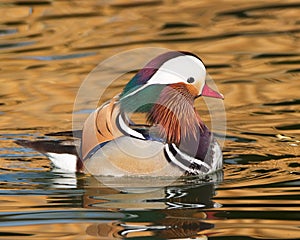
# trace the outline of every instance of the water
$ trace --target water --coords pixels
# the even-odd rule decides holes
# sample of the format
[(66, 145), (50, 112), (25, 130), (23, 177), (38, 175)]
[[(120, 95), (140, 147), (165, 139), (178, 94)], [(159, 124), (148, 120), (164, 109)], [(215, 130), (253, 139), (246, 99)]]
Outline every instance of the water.
[[(0, 112), (0, 136), (1, 140), (0, 151), (0, 233), (1, 239), (114, 239), (119, 238), (150, 239), (300, 239), (299, 161), (300, 157), (299, 98), (300, 80), (299, 26), (300, 4), (296, 1), (178, 1), (35, 1), (7, 1), (0, 2), (1, 67)], [(71, 129), (72, 106), (79, 86), (89, 72), (100, 62), (117, 53), (140, 47), (164, 47), (176, 50), (188, 50), (200, 56), (206, 64), (210, 75), (224, 95), (227, 118), (227, 136), (224, 148), (225, 165), (223, 175), (213, 176), (209, 179), (181, 179), (167, 187), (156, 189), (140, 186), (141, 193), (128, 193), (126, 189), (108, 188), (91, 177), (79, 174), (64, 174), (50, 170), (49, 160), (32, 150), (22, 148), (12, 143), (16, 139), (51, 139), (59, 137), (44, 135), (53, 132), (65, 131)], [(209, 122), (208, 114), (198, 100), (197, 105), (204, 121)], [(115, 86), (110, 93), (119, 92), (122, 86)]]

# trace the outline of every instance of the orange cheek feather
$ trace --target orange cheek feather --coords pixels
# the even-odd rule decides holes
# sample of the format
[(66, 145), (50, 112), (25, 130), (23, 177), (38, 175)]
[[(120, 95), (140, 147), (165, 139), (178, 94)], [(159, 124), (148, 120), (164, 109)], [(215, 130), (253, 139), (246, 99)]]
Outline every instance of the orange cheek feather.
[(186, 87), (191, 94), (191, 95), (195, 96), (195, 97), (199, 95), (199, 91), (195, 86), (191, 85), (186, 85)]
[(194, 85), (183, 83), (178, 83), (174, 84), (171, 84), (170, 86), (179, 91), (182, 91), (184, 89), (188, 90), (188, 91), (193, 97), (197, 97), (199, 95), (199, 91)]

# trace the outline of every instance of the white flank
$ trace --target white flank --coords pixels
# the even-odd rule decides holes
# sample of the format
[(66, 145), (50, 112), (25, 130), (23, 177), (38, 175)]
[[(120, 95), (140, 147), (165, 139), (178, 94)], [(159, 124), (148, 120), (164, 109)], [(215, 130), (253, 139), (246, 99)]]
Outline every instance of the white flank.
[(51, 161), (54, 165), (54, 166), (63, 170), (67, 172), (76, 172), (77, 156), (75, 155), (64, 153), (58, 154), (60, 153), (55, 153), (47, 152), (49, 153), (45, 153), (45, 154)]

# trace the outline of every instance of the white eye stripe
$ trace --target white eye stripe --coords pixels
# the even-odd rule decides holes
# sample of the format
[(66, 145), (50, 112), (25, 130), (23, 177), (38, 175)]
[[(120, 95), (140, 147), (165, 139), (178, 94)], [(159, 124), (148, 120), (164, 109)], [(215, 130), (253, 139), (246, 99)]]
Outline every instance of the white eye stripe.
[(193, 82), (200, 81), (204, 84), (206, 75), (206, 71), (205, 67), (201, 61), (195, 57), (186, 55), (184, 56), (180, 56), (169, 60), (164, 63), (150, 79), (147, 84), (170, 84), (174, 83), (183, 82), (187, 83), (187, 81), (191, 76), (196, 80)]
[[(148, 81), (146, 84), (142, 85), (133, 91), (121, 97), (120, 101), (121, 100), (134, 95), (149, 86), (155, 84), (161, 84), (163, 85), (181, 83), (185, 83), (194, 85), (199, 91), (199, 94), (201, 94), (203, 86), (204, 86), (206, 77), (206, 70), (204, 65), (201, 60), (193, 56), (188, 55), (184, 55), (180, 56), (171, 59), (162, 64)], [(188, 82), (188, 79), (192, 77), (195, 80), (191, 83)]]
[(186, 78), (183, 76), (174, 71), (172, 71), (169, 69), (160, 68), (151, 78), (147, 83), (148, 85), (155, 84), (169, 84), (181, 82), (186, 82)]
[(203, 69), (201, 70), (204, 71), (206, 74), (206, 69), (202, 61), (199, 59), (193, 56), (190, 56), (186, 55), (188, 56), (184, 56), (189, 58)]

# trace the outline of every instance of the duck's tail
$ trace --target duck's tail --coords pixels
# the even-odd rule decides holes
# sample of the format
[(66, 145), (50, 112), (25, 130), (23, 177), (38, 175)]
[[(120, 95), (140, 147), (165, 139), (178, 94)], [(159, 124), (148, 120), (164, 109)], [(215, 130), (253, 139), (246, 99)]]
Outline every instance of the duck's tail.
[(49, 158), (55, 167), (60, 169), (66, 172), (81, 172), (83, 169), (83, 165), (75, 145), (73, 145), (69, 142), (62, 141), (48, 140), (33, 141), (25, 140), (16, 140), (15, 143), (24, 147), (33, 149), (43, 154)]

